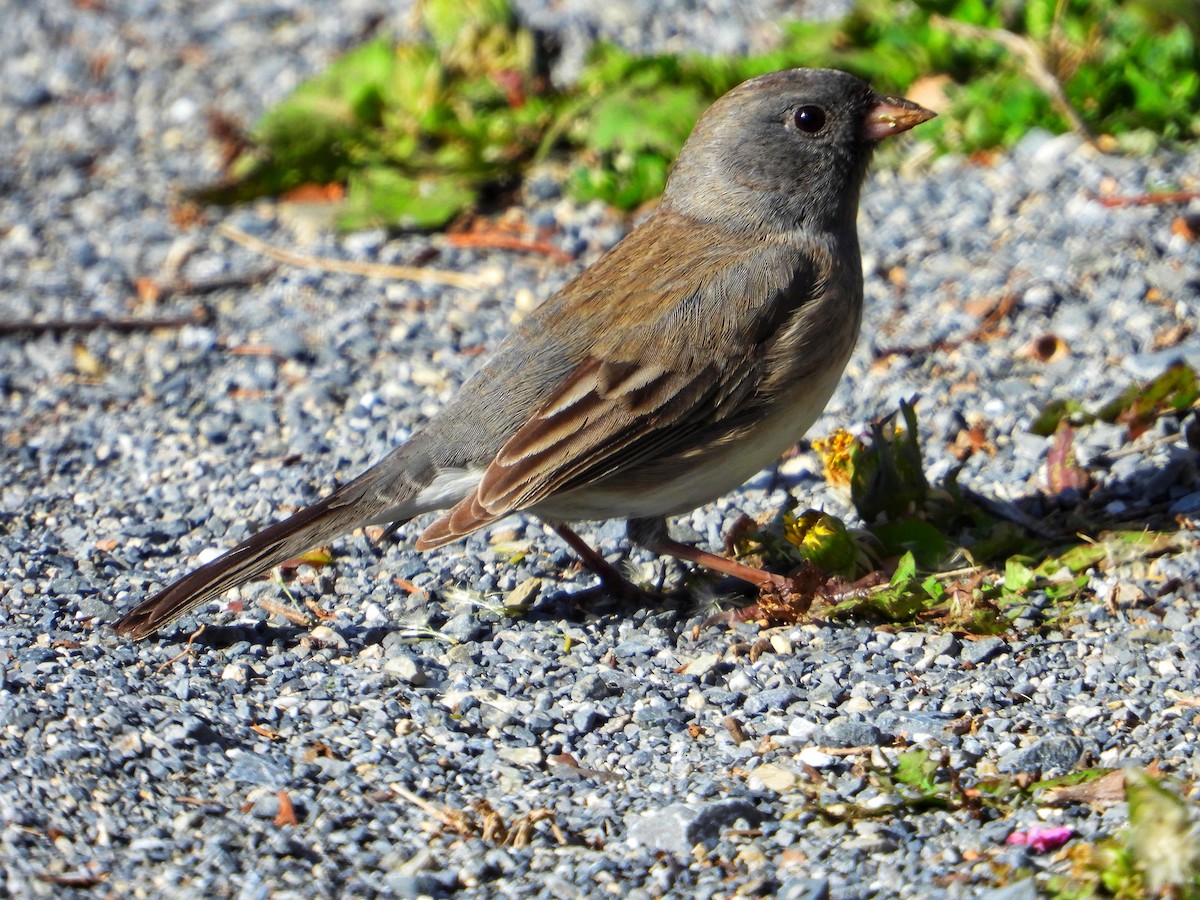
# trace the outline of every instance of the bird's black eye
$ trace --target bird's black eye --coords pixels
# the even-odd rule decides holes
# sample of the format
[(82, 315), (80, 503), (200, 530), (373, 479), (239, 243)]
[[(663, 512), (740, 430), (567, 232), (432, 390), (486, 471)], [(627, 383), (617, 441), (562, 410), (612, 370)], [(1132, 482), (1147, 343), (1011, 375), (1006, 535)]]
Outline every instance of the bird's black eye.
[(822, 130), (826, 122), (826, 112), (821, 108), (814, 105), (806, 105), (796, 109), (793, 115), (794, 124), (798, 130), (807, 134), (816, 134)]

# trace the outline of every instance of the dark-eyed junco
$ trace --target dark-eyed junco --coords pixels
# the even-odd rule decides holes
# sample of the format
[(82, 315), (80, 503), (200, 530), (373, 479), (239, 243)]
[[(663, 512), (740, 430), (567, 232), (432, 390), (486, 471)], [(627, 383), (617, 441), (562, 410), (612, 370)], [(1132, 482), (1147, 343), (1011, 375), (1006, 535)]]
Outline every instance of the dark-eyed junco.
[(138, 605), (114, 626), (119, 633), (142, 639), (206, 601), (317, 545), (363, 525), (406, 522), (425, 513), (443, 511), (415, 540), (419, 550), (441, 546), (514, 512), (527, 511), (553, 525), (604, 577), (612, 570), (562, 523), (623, 517), (634, 542), (764, 586), (782, 583), (778, 577), (670, 540), (664, 517), (689, 511), (737, 487), (797, 442), (824, 408), (854, 347), (861, 317), (862, 274), (856, 222), (860, 188), (875, 144), (931, 118), (932, 113), (905, 99), (880, 96), (861, 80), (839, 71), (795, 69), (764, 75), (742, 84), (715, 102), (696, 125), (673, 168), (659, 207), (626, 238), (522, 322), (451, 402), (408, 442), (322, 501), (264, 530)]

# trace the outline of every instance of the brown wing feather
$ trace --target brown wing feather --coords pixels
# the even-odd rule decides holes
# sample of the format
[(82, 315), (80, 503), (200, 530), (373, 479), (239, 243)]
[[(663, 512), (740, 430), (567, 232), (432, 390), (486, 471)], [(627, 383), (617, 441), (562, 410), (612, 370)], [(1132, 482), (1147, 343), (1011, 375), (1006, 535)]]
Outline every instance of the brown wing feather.
[(715, 366), (705, 366), (696, 372), (637, 371), (633, 366), (589, 360), (571, 375), (537, 413), (509, 439), (486, 471), (477, 490), (423, 531), (418, 546), (424, 548), (448, 543), (516, 510), (532, 506), (554, 493), (596, 481), (620, 468), (653, 455), (677, 452), (725, 418), (738, 404), (728, 403), (733, 388), (753, 386), (745, 371), (723, 373)]
[[(819, 291), (810, 256), (804, 259), (791, 245), (755, 236), (725, 235), (722, 241), (697, 247), (685, 231), (695, 225), (663, 212), (566, 288), (540, 319), (540, 327), (553, 327), (555, 317), (568, 316), (592, 333), (592, 349), (502, 446), (488, 466), (477, 490), (429, 526), (416, 543), (421, 550), (446, 544), (515, 511), (535, 505), (551, 495), (600, 480), (618, 468), (661, 454), (680, 452), (718, 436), (731, 417), (753, 415), (755, 405), (742, 403), (761, 386), (761, 348), (778, 333), (778, 325)], [(738, 352), (714, 359), (713, 352), (738, 347)], [(599, 320), (607, 320), (607, 329), (594, 328)]]

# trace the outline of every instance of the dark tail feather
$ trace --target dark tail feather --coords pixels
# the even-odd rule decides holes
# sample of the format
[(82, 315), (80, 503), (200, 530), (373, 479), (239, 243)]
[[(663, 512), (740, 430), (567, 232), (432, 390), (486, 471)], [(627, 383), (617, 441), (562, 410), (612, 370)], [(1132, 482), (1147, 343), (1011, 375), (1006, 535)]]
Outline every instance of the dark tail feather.
[(207, 601), (308, 550), (361, 525), (382, 510), (366, 509), (362, 495), (349, 499), (346, 488), (320, 502), (305, 509), (251, 537), (220, 557), (191, 572), (136, 607), (114, 624), (117, 633), (136, 639), (143, 639)]

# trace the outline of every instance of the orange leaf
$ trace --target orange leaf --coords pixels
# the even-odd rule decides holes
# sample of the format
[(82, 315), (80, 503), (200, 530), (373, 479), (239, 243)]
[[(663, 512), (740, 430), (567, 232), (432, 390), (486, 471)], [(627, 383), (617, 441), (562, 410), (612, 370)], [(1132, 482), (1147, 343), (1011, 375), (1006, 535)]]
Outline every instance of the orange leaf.
[(295, 826), (299, 824), (293, 805), (286, 791), (281, 790), (277, 792), (277, 796), (279, 803), (279, 810), (274, 820), (274, 824), (278, 827), (291, 826)]
[(285, 202), (302, 203), (330, 203), (342, 201), (345, 196), (345, 186), (336, 183), (324, 184), (305, 183), (298, 186), (284, 193), (280, 199)]

